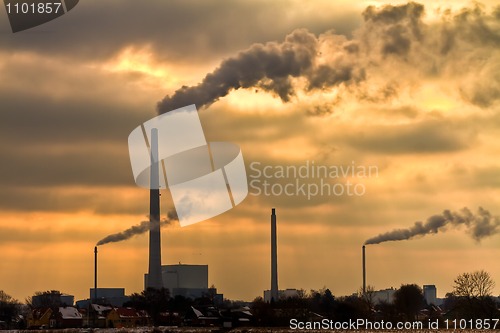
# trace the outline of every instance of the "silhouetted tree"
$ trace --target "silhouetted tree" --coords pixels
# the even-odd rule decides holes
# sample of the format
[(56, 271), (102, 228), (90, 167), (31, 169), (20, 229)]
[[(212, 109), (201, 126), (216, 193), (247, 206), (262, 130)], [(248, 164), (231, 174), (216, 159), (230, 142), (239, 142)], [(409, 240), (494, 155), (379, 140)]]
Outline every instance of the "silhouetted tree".
[(409, 284), (407, 285), (403, 285), (395, 292), (394, 299), (394, 303), (398, 311), (405, 315), (406, 320), (415, 320), (418, 313), (424, 307), (425, 303), (422, 290), (418, 285), (414, 284)]
[(129, 306), (141, 310), (146, 310), (151, 317), (155, 325), (158, 325), (160, 322), (160, 313), (168, 311), (169, 299), (169, 290), (164, 288), (161, 289), (149, 288), (139, 294), (135, 293), (130, 296), (130, 300), (124, 305)]
[(335, 306), (335, 298), (333, 294), (332, 294), (330, 290), (325, 287), (319, 290), (311, 290), (310, 297), (310, 309), (314, 312), (316, 312), (326, 316), (331, 315)]
[(451, 308), (451, 316), (458, 319), (498, 318), (499, 315), (496, 304), (491, 296), (495, 283), (487, 272), (482, 270), (469, 273), (464, 273), (458, 276), (454, 281), (454, 289), (452, 294), (450, 295), (448, 303)]
[(375, 305), (374, 302), (375, 294), (375, 290), (374, 286), (370, 285), (367, 285), (364, 292), (362, 287), (358, 290), (357, 294), (359, 299), (362, 300), (366, 307), (365, 311), (368, 316)]
[(62, 293), (57, 290), (49, 290), (47, 291), (38, 291), (34, 293), (34, 295), (26, 299), (27, 304), (32, 308), (37, 307), (43, 307), (58, 308), (58, 307), (70, 305), (71, 304), (63, 304), (61, 300)]
[(300, 293), (296, 297), (292, 297), (280, 300), (276, 306), (280, 309), (280, 313), (282, 318), (281, 322), (283, 326), (288, 326), (290, 319), (296, 319), (304, 321), (308, 319), (309, 312), (308, 309), (308, 300), (304, 297), (304, 293)]
[(11, 326), (12, 322), (14, 322), (16, 318), (20, 311), (20, 305), (19, 301), (7, 294), (2, 290), (0, 290), (0, 321), (6, 322), (8, 326)]
[(169, 311), (174, 311), (183, 314), (191, 310), (191, 306), (194, 304), (192, 299), (184, 297), (180, 295), (176, 295), (174, 298), (170, 298), (169, 305)]
[(333, 318), (338, 321), (347, 321), (351, 319), (356, 320), (354, 319), (367, 318), (368, 314), (365, 302), (357, 295), (352, 295), (354, 296), (342, 297), (340, 300), (336, 301), (336, 304)]
[(259, 326), (270, 326), (275, 324), (274, 317), (274, 311), (270, 303), (264, 302), (263, 297), (256, 297), (251, 304), (251, 310), (253, 314), (255, 319), (255, 323)]
[(454, 288), (453, 295), (460, 297), (476, 298), (480, 297), (491, 296), (495, 283), (487, 272), (483, 270), (470, 273), (464, 273), (458, 276), (454, 281)]
[(398, 315), (398, 311), (395, 305), (395, 304), (390, 303), (383, 301), (376, 305), (375, 306), (375, 310), (377, 310), (377, 319), (381, 319), (387, 321), (391, 321), (389, 322), (395, 323), (400, 320), (400, 316)]

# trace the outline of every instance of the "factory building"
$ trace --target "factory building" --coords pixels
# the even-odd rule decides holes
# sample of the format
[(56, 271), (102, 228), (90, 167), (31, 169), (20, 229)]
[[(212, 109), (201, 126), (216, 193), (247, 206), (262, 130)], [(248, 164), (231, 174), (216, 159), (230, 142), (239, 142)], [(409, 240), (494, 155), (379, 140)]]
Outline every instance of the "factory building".
[(424, 285), (423, 288), (423, 292), (424, 298), (428, 305), (434, 304), (432, 305), (438, 305), (437, 294), (437, 290), (435, 285)]
[(396, 289), (392, 288), (388, 288), (390, 289), (386, 289), (373, 292), (373, 296), (372, 300), (374, 304), (378, 304), (385, 303), (391, 304), (394, 302), (394, 298), (396, 291)]
[(50, 292), (52, 293), (46, 293), (39, 295), (32, 296), (32, 307), (43, 307), (49, 305), (72, 306), (73, 306), (74, 302), (74, 296), (69, 294)]
[[(299, 291), (296, 289), (287, 289), (283, 290), (278, 290), (278, 300), (284, 300), (286, 299), (299, 297)], [(269, 303), (273, 297), (272, 298), (272, 294), (271, 290), (265, 290), (264, 293), (264, 301)]]
[[(180, 296), (193, 299), (208, 296), (212, 297), (217, 295), (217, 297), (222, 299), (222, 295), (217, 293), (215, 289), (208, 287), (208, 265), (175, 264), (177, 265), (162, 265), (161, 270), (163, 286), (169, 290), (171, 297)], [(148, 274), (145, 274), (145, 286), (147, 281)]]
[(125, 288), (90, 288), (90, 295), (89, 299), (76, 301), (77, 308), (88, 308), (92, 304), (96, 304), (107, 305), (115, 307), (119, 307), (123, 306), (131, 298), (125, 295)]
[(120, 307), (131, 298), (127, 297), (129, 296), (125, 296), (125, 288), (96, 288), (98, 289), (90, 288), (90, 299), (92, 299), (96, 302), (111, 305), (116, 307)]

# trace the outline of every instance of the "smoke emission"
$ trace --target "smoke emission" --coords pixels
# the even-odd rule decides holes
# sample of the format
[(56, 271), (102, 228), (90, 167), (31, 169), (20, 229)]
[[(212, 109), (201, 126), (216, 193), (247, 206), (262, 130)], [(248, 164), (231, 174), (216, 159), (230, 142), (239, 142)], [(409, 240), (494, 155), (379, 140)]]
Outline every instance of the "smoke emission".
[[(317, 36), (304, 29), (295, 30), (285, 37), (283, 42), (270, 42), (263, 44), (255, 44), (234, 56), (226, 59), (211, 73), (207, 74), (199, 85), (182, 87), (158, 103), (158, 113), (164, 113), (186, 105), (195, 104), (199, 108), (205, 108), (234, 90), (249, 88), (269, 92), (277, 96), (284, 102), (290, 101), (299, 90), (307, 94), (316, 91), (335, 91), (337, 95), (331, 102), (338, 103), (345, 96), (350, 95), (360, 100), (375, 102), (396, 97), (403, 89), (415, 84), (414, 77), (445, 77), (448, 86), (453, 86), (458, 95), (473, 104), (485, 108), (500, 99), (500, 78), (498, 74), (498, 60), (491, 54), (500, 44), (500, 15), (488, 14), (477, 4), (472, 8), (465, 8), (455, 13), (442, 9), (439, 19), (424, 23), (425, 10), (423, 5), (411, 2), (405, 5), (376, 7), (370, 6), (363, 12), (363, 23), (351, 38), (328, 31)], [(463, 67), (463, 59), (468, 59), (468, 65)], [(458, 77), (467, 77), (467, 80), (458, 80)]]
[(453, 228), (464, 226), (468, 234), (474, 239), (479, 242), (483, 238), (494, 235), (500, 232), (500, 218), (496, 216), (492, 216), (489, 211), (479, 207), (477, 213), (473, 214), (467, 207), (458, 212), (452, 212), (446, 209), (442, 214), (429, 217), (425, 223), (417, 222), (411, 227), (407, 229), (397, 229), (377, 236), (369, 239), (365, 243), (366, 245), (371, 244), (378, 244), (383, 242), (405, 240), (446, 231), (448, 227)]
[[(135, 235), (139, 235), (145, 233), (150, 230), (150, 225), (151, 225), (150, 221), (143, 221), (139, 224), (131, 227), (121, 232), (109, 235), (105, 237), (98, 242), (97, 242), (96, 246), (104, 245), (105, 244), (114, 242), (118, 242), (129, 239)], [(177, 221), (178, 219), (176, 212), (174, 210), (167, 212), (167, 218), (160, 221), (160, 226), (168, 225), (172, 223), (173, 221)]]

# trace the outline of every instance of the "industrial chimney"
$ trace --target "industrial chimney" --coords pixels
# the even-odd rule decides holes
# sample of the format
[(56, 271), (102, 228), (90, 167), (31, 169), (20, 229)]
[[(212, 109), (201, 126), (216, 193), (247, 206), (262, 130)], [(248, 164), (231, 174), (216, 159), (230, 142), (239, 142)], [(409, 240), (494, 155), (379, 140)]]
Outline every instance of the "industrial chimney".
[(98, 253), (97, 246), (95, 246), (94, 251), (94, 273), (94, 302), (97, 301), (97, 289), (98, 285), (97, 281), (98, 277), (98, 265), (97, 267), (98, 261)]
[(279, 297), (278, 292), (278, 280), (277, 257), (277, 228), (276, 221), (275, 208), (272, 208), (271, 223), (271, 302), (277, 302)]
[(163, 287), (161, 271), (161, 258), (160, 225), (160, 203), (159, 180), (159, 170), (158, 137), (158, 129), (154, 128), (151, 131), (151, 138), (150, 142), (151, 154), (150, 185), (150, 229), (149, 252), (149, 267), (146, 288), (160, 289)]
[(365, 245), (363, 245), (362, 248), (362, 265), (363, 283), (363, 288), (362, 286), (363, 294), (367, 293), (366, 292), (366, 270), (365, 253)]

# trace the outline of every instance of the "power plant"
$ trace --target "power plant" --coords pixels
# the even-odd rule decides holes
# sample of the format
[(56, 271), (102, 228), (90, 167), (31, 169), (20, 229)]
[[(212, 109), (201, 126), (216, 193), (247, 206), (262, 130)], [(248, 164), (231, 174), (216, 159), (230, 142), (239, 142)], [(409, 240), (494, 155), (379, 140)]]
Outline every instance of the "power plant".
[(271, 301), (279, 301), (278, 284), (278, 278), (277, 257), (277, 230), (276, 219), (275, 208), (272, 208), (271, 221)]
[(161, 245), (160, 222), (160, 203), (159, 180), (159, 166), (158, 143), (158, 129), (154, 128), (151, 130), (150, 149), (151, 158), (150, 179), (150, 224), (149, 257), (149, 266), (148, 275), (146, 283), (146, 288), (150, 288), (161, 289), (163, 286), (161, 270)]

